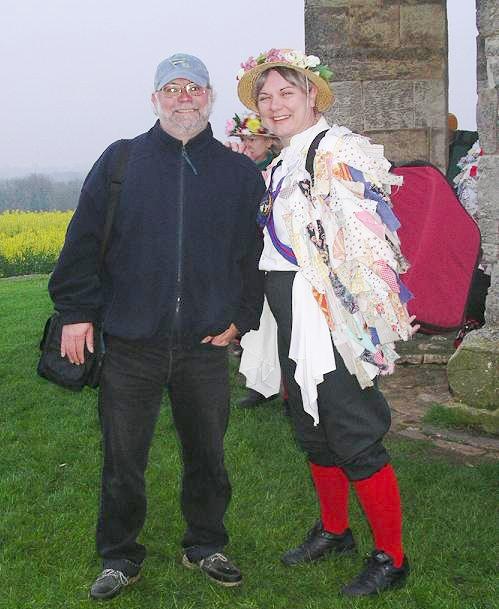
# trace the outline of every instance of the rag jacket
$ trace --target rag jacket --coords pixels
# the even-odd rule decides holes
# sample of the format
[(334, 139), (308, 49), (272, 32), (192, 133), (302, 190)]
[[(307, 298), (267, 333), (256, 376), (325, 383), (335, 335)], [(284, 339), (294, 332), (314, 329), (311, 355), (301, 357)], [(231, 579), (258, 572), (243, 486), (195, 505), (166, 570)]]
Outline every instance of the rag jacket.
[[(272, 163), (267, 176), (268, 190), (261, 204), (260, 220), (264, 226), (264, 248), (259, 268), (266, 271), (296, 271), (292, 299), (293, 322), (289, 357), (296, 362), (295, 378), (301, 389), (304, 410), (318, 423), (317, 387), (327, 373), (336, 369), (333, 343), (350, 373), (355, 375), (361, 388), (372, 386), (377, 374), (391, 370), (398, 356), (394, 349), (394, 341), (411, 337), (410, 321), (405, 304), (412, 296), (399, 277), (409, 266), (401, 253), (397, 230), (400, 225), (391, 208), (390, 189), (403, 183), (401, 178), (389, 172), (390, 164), (383, 156), (383, 148), (343, 127), (330, 126), (322, 117), (314, 126), (291, 138), (290, 143)], [(244, 336), (241, 372), (246, 376), (248, 386), (267, 396), (274, 394), (279, 390), (280, 370), (277, 353), (277, 327), (266, 301), (258, 330)], [(315, 155), (313, 184), (305, 167), (308, 150), (315, 136), (326, 129)]]

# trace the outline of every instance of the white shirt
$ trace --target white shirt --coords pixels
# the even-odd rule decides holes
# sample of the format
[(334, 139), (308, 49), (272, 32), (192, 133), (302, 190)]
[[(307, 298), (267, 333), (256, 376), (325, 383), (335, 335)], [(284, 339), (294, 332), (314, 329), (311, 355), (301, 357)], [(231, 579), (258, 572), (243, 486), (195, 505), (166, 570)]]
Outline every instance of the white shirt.
[[(275, 170), (272, 180), (272, 189), (275, 190), (280, 180), (284, 178), (282, 185), (281, 192), (287, 188), (287, 179), (296, 168), (297, 162), (305, 168), (306, 159), (310, 145), (317, 134), (330, 128), (327, 122), (322, 116), (317, 123), (303, 132), (292, 137), (289, 145), (282, 150), (280, 155), (274, 159), (268, 170), (268, 181), (272, 172), (272, 168), (281, 160), (281, 165)], [(260, 270), (267, 271), (297, 271), (298, 267), (284, 258), (275, 247), (265, 227), (264, 232), (264, 246), (259, 265)], [(289, 211), (287, 201), (284, 196), (278, 196), (273, 203), (273, 216), (276, 234), (281, 242), (289, 246), (289, 239), (283, 216)]]

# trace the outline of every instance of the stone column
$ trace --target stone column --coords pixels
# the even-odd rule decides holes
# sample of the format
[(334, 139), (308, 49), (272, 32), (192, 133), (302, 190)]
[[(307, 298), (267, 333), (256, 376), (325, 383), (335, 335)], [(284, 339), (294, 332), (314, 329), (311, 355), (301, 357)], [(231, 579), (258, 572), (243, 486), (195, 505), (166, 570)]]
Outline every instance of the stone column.
[(305, 37), (307, 53), (319, 55), (334, 71), (332, 86), (337, 97), (328, 118), (332, 121), (369, 136), (375, 142), (384, 144), (386, 156), (394, 162), (425, 160), (431, 161), (445, 172), (447, 163), (447, 25), (445, 0), (305, 0)]
[(478, 30), (477, 45), (478, 49), (477, 66), (478, 95), (477, 122), (479, 137), (483, 155), (479, 160), (478, 171), (479, 223), (482, 235), (483, 260), (491, 275), (491, 285), (486, 305), (486, 321), (488, 326), (499, 327), (499, 269), (498, 265), (499, 241), (498, 227), (499, 223), (499, 138), (498, 115), (499, 65), (499, 8), (497, 0), (477, 0), (477, 24)]
[(498, 112), (499, 64), (499, 9), (497, 0), (477, 0), (477, 24), (478, 28), (477, 47), (477, 83), (478, 91), (477, 122), (480, 142), (483, 153), (478, 162), (478, 188), (479, 224), (482, 236), (483, 264), (491, 277), (491, 284), (487, 298), (485, 315), (486, 323), (484, 327), (467, 335), (459, 349), (448, 362), (449, 384), (456, 398), (475, 408), (493, 410), (499, 418), (499, 267), (498, 263), (499, 241), (499, 147)]

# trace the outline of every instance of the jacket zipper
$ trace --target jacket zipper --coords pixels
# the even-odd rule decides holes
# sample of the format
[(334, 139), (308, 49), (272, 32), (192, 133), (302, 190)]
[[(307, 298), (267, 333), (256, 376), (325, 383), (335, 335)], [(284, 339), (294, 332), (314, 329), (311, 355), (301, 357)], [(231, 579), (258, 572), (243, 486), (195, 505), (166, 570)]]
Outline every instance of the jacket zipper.
[(177, 233), (177, 245), (178, 249), (176, 281), (176, 288), (175, 311), (173, 325), (174, 331), (179, 337), (181, 328), (180, 321), (180, 313), (182, 302), (182, 287), (183, 265), (183, 236), (184, 214), (184, 183), (185, 167), (184, 160), (189, 166), (195, 175), (199, 175), (187, 152), (184, 143), (181, 150), (180, 171), (178, 226)]
[(173, 327), (176, 334), (180, 335), (180, 313), (182, 297), (182, 285), (183, 263), (182, 253), (183, 247), (183, 233), (184, 211), (184, 160), (186, 155), (185, 146), (182, 144), (182, 149), (180, 163), (179, 198), (178, 211), (177, 236), (177, 261), (176, 284), (175, 310)]

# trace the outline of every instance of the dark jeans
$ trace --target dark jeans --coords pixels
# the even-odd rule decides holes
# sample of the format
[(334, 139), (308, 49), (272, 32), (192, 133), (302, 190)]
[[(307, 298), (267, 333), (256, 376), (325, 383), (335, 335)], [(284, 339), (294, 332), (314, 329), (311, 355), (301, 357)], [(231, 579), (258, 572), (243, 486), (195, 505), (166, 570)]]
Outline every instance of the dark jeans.
[(228, 422), (230, 393), (229, 386), (227, 349), (210, 345), (171, 348), (168, 343), (138, 344), (107, 336), (107, 349), (99, 393), (99, 410), (103, 441), (103, 466), (100, 511), (97, 527), (97, 548), (106, 568), (121, 569), (128, 575), (135, 575), (145, 557), (146, 549), (136, 541), (146, 518), (145, 472), (150, 447), (164, 389), (168, 387), (174, 422), (182, 446), (183, 468), (181, 507), (187, 526), (182, 544), (191, 560), (196, 560), (221, 550), (229, 542), (223, 520), (231, 495), (231, 489), (224, 463), (223, 441)]
[(267, 273), (265, 290), (269, 305), (278, 325), (278, 345), (281, 368), (288, 388), (288, 402), (296, 440), (311, 462), (320, 465), (341, 467), (352, 481), (369, 477), (389, 462), (389, 456), (381, 441), (389, 428), (391, 419), (389, 407), (383, 395), (376, 387), (361, 389), (356, 378), (348, 372), (339, 353), (335, 350), (336, 370), (324, 375), (324, 381), (318, 385), (319, 424), (315, 427), (312, 417), (303, 410), (300, 388), (294, 378), (296, 363), (288, 357), (292, 325), (292, 288), (295, 272), (279, 271)]

